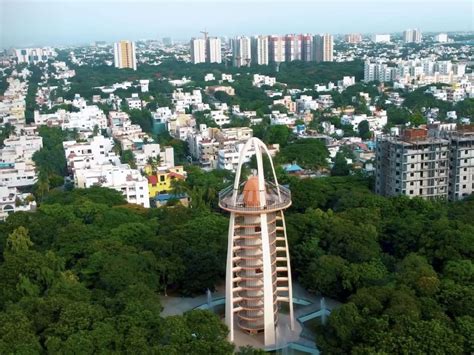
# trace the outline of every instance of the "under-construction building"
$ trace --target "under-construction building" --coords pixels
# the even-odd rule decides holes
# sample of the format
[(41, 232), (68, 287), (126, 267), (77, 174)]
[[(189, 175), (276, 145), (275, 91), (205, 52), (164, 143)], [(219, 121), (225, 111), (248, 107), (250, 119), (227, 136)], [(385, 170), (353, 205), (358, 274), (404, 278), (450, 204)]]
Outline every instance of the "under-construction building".
[(376, 160), (376, 176), (375, 189), (376, 193), (386, 196), (392, 196), (403, 195), (428, 199), (440, 198), (457, 200), (471, 194), (474, 189), (474, 126), (467, 126), (459, 129), (440, 132), (432, 135), (427, 128), (407, 129), (399, 136), (382, 136), (377, 139)]
[[(263, 333), (264, 346), (276, 345), (277, 340), (276, 328), (279, 321), (279, 307), (282, 302), (287, 303), (289, 311), (289, 327), (294, 330), (291, 272), (284, 215), (283, 210), (291, 206), (291, 195), (289, 190), (278, 184), (272, 161), (266, 146), (258, 138), (251, 138), (245, 145), (241, 154), (234, 184), (220, 192), (219, 199), (220, 207), (231, 213), (229, 226), (226, 283), (226, 322), (230, 330), (229, 339), (234, 342), (234, 335), (237, 330), (252, 334)], [(240, 181), (242, 167), (246, 153), (251, 150), (255, 151), (258, 168), (256, 174), (244, 181)], [(266, 153), (273, 171), (273, 183), (264, 176), (262, 153)]]

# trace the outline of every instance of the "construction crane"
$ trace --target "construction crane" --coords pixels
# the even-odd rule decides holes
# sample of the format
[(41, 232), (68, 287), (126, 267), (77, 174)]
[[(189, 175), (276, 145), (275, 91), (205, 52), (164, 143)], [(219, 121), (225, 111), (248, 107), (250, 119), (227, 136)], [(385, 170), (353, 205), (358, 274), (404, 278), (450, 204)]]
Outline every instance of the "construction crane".
[(204, 38), (207, 42), (208, 35), (209, 33), (205, 28), (204, 31), (200, 31), (200, 34), (201, 32), (204, 36)]

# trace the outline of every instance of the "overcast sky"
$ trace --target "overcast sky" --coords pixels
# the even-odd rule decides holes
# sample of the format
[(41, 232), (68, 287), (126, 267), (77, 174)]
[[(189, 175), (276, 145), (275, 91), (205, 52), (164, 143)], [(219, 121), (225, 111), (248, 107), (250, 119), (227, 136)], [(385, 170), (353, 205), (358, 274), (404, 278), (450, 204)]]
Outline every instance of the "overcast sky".
[(371, 33), (399, 32), (407, 28), (419, 28), (423, 31), (474, 31), (474, 0), (288, 0), (284, 1), (278, 0), (167, 0), (124, 0), (120, 1), (106, 0), (0, 0), (0, 47), (42, 45), (78, 44), (89, 43), (96, 40), (114, 41), (121, 39), (155, 39), (166, 37), (181, 40), (200, 35), (199, 31), (205, 28), (213, 35), (224, 36), (262, 34), (309, 33), (327, 32), (336, 34), (352, 32)]

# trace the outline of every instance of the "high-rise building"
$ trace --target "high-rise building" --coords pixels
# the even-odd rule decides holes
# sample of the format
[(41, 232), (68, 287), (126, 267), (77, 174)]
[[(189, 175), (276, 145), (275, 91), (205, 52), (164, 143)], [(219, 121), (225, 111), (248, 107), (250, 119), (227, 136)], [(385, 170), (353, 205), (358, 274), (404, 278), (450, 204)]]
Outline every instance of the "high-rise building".
[(421, 32), (419, 29), (408, 29), (403, 32), (403, 39), (405, 43), (421, 43), (421, 37), (422, 39)]
[(232, 47), (232, 51), (233, 65), (237, 67), (248, 66), (251, 64), (251, 41), (249, 37), (243, 36), (239, 36), (231, 40)]
[(292, 34), (290, 35), (286, 35), (285, 38), (285, 58), (288, 62), (296, 60), (301, 60), (301, 35), (298, 35)]
[(222, 61), (222, 56), (221, 51), (222, 53), (221, 44), (221, 39), (216, 37), (209, 37), (207, 38), (206, 51), (206, 56), (207, 54), (206, 61), (209, 63), (221, 63)]
[(279, 63), (284, 62), (286, 57), (285, 54), (285, 42), (284, 37), (278, 36), (270, 36), (269, 39), (269, 62), (274, 63)]
[[(234, 184), (219, 192), (219, 206), (230, 213), (226, 276), (226, 323), (230, 331), (229, 335), (230, 341), (234, 340), (236, 330), (252, 334), (263, 333), (264, 346), (271, 346), (276, 344), (277, 329), (279, 322), (294, 329), (291, 272), (285, 223), (283, 211), (291, 205), (291, 194), (288, 189), (278, 184), (272, 161), (267, 147), (258, 138), (250, 138), (241, 151)], [(253, 149), (257, 159), (257, 172), (244, 182), (240, 181), (242, 167), (246, 154)], [(263, 153), (267, 154), (273, 173), (271, 177), (265, 177), (263, 165)], [(279, 312), (281, 302), (288, 304), (289, 314), (285, 315)]]
[(474, 189), (474, 126), (463, 126), (455, 130), (455, 124), (440, 124), (445, 127), (430, 128), (406, 129), (401, 136), (383, 136), (378, 138), (376, 154), (376, 172), (375, 189), (376, 193), (386, 196), (405, 195), (411, 197), (420, 197), (426, 199), (432, 199), (441, 198), (455, 200), (461, 199), (473, 193)]
[(251, 45), (251, 58), (253, 64), (262, 65), (268, 65), (269, 61), (269, 40), (268, 36), (256, 36), (252, 38)]
[(437, 34), (434, 38), (435, 41), (440, 43), (444, 43), (448, 42), (448, 35), (445, 33), (439, 33), (441, 34)]
[(308, 62), (313, 60), (313, 36), (308, 34), (304, 34), (302, 35), (301, 36), (301, 60)]
[(55, 57), (57, 53), (53, 49), (48, 47), (42, 48), (36, 48), (14, 49), (13, 51), (16, 58), (18, 64), (25, 63), (29, 63), (36, 64), (40, 62), (45, 62), (49, 59)]
[(191, 62), (194, 64), (202, 63), (206, 62), (206, 40), (201, 38), (193, 38), (190, 43), (191, 49)]
[(314, 53), (313, 57), (317, 62), (328, 61), (333, 61), (333, 36), (329, 34), (324, 34), (322, 35), (315, 35), (313, 39), (313, 43)]
[(136, 56), (135, 43), (131, 41), (123, 40), (114, 44), (114, 64), (116, 68), (129, 68), (135, 70), (137, 69)]
[(376, 34), (372, 36), (372, 38), (373, 42), (378, 43), (389, 43), (391, 42), (391, 38), (390, 34)]
[(361, 34), (357, 33), (351, 33), (353, 34), (349, 34), (345, 35), (345, 41), (350, 44), (356, 44), (361, 42), (362, 41), (362, 37)]

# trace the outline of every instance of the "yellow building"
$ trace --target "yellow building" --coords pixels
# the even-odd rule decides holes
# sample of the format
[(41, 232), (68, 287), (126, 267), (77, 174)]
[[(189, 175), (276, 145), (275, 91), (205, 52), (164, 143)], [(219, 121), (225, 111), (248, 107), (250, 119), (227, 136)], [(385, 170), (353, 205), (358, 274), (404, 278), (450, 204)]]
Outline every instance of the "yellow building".
[(137, 69), (135, 47), (135, 43), (131, 41), (121, 41), (114, 44), (114, 61), (115, 67), (120, 68), (129, 68), (135, 70)]
[(172, 181), (177, 180), (185, 180), (185, 174), (183, 166), (177, 166), (163, 170), (158, 169), (158, 171), (154, 174), (152, 174), (152, 170), (150, 166), (145, 166), (145, 173), (147, 174), (149, 193), (150, 198), (154, 198), (158, 194), (166, 192), (171, 191), (172, 187)]

